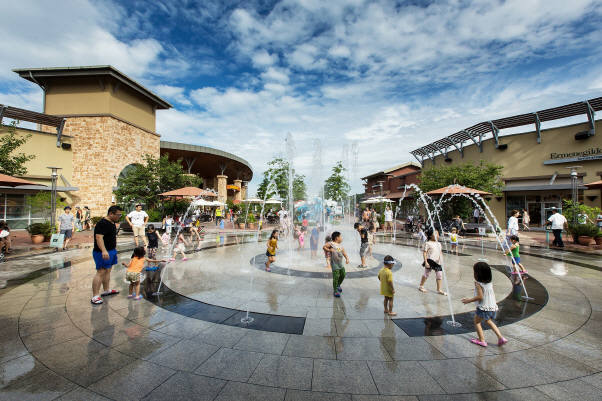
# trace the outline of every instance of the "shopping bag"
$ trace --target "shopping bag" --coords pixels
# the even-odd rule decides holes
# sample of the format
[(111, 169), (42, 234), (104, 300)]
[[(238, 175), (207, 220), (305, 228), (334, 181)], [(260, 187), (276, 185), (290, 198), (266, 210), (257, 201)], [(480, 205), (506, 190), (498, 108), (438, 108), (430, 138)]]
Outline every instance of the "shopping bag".
[(50, 247), (60, 248), (63, 247), (64, 239), (65, 235), (63, 234), (52, 234), (50, 242)]

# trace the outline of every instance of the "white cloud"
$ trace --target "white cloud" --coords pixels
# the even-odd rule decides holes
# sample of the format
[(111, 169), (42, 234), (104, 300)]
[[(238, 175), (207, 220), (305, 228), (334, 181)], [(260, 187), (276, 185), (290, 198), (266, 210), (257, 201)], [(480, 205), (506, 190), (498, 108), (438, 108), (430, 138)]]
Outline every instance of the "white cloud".
[(192, 105), (191, 101), (186, 97), (184, 88), (167, 85), (156, 85), (152, 87), (156, 94), (169, 100), (173, 100), (173, 101), (182, 105)]
[(265, 49), (261, 49), (255, 53), (252, 57), (252, 61), (253, 65), (257, 68), (262, 68), (271, 66), (277, 63), (279, 59), (277, 54), (269, 54)]
[(277, 82), (283, 84), (288, 84), (290, 79), (289, 78), (289, 71), (282, 69), (277, 69), (273, 67), (269, 67), (265, 72), (261, 73), (261, 78), (267, 81)]

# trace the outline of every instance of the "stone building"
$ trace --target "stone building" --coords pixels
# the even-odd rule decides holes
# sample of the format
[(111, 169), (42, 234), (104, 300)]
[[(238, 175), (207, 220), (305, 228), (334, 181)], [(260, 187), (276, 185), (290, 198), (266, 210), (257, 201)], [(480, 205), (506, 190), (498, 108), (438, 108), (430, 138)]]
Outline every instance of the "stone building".
[[(21, 69), (14, 70), (19, 76), (40, 86), (43, 91), (43, 114), (0, 104), (0, 120), (8, 118), (37, 123), (37, 129), (17, 128), (19, 134), (33, 137), (17, 151), (37, 156), (27, 163), (28, 174), (22, 177), (33, 182), (46, 185), (42, 190), (48, 190), (51, 180), (49, 167), (59, 167), (58, 195), (71, 205), (89, 206), (93, 215), (103, 215), (114, 200), (113, 191), (119, 184), (119, 177), (127, 173), (128, 166), (142, 162), (146, 153), (156, 157), (169, 152), (171, 161), (183, 157), (185, 166), (190, 174), (196, 174), (204, 179), (204, 188), (213, 188), (220, 193), (220, 200), (245, 198), (243, 181), (252, 180), (252, 169), (248, 162), (234, 155), (215, 149), (193, 145), (161, 141), (161, 136), (156, 131), (156, 113), (173, 107), (169, 103), (126, 75), (110, 66)], [(37, 218), (25, 210), (25, 196), (41, 189), (33, 187), (22, 187), (16, 189), (0, 188), (0, 219), (14, 220), (12, 227), (23, 227)], [(7, 127), (0, 127), (0, 135), (6, 133)]]

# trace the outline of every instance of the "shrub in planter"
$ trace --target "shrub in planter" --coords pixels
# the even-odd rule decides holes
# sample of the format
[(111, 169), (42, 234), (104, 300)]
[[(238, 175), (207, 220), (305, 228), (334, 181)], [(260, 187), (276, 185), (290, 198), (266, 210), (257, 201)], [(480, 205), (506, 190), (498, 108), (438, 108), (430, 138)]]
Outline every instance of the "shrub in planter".
[(571, 230), (573, 237), (577, 237), (578, 243), (582, 245), (589, 245), (594, 237), (598, 234), (599, 230), (598, 228), (592, 225), (588, 224), (579, 224), (571, 227), (573, 228)]
[(92, 226), (94, 226), (104, 217), (95, 216), (97, 217), (92, 217), (91, 220)]
[(596, 245), (602, 245), (602, 230), (598, 230), (598, 231), (595, 237), (594, 238)]
[(249, 215), (248, 213), (247, 221), (249, 224), (253, 224), (257, 221), (254, 214), (250, 213)]
[(50, 222), (44, 222), (42, 223), (34, 223), (30, 225), (26, 228), (27, 232), (30, 234), (32, 242), (35, 244), (38, 244), (43, 242), (52, 235), (52, 227)]

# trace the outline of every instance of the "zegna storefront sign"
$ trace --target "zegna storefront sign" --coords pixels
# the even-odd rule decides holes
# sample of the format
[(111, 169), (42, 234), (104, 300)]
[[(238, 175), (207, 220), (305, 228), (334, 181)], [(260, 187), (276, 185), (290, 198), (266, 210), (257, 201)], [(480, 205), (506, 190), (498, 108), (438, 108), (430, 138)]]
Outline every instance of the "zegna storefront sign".
[(592, 160), (598, 160), (602, 159), (602, 148), (591, 148), (587, 150), (579, 152), (557, 153), (551, 153), (550, 159), (543, 162), (544, 165), (563, 163), (576, 162)]

